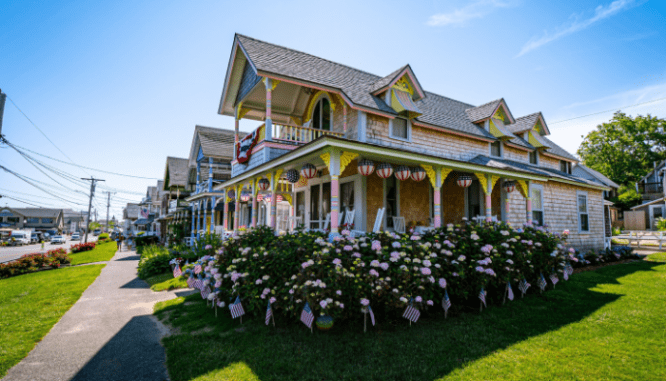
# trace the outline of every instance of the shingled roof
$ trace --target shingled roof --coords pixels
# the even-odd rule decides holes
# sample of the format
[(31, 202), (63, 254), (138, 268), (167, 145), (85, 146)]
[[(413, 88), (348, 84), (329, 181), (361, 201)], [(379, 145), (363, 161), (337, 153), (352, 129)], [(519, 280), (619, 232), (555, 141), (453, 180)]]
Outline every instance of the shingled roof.
[(167, 160), (165, 174), (165, 180), (167, 171), (169, 175), (169, 181), (165, 182), (165, 186), (175, 186), (186, 187), (188, 184), (188, 160), (183, 158), (167, 157)]
[(63, 213), (62, 209), (38, 208), (12, 208), (12, 210), (28, 218), (57, 218)]
[[(234, 139), (235, 131), (233, 130), (221, 129), (197, 125), (195, 128), (195, 132), (198, 136), (204, 156), (222, 159), (233, 160), (233, 152), (235, 137)], [(247, 134), (239, 132), (240, 138), (244, 137)]]
[(509, 130), (514, 133), (518, 133), (530, 130), (538, 120), (541, 113), (537, 112), (532, 114), (517, 118), (515, 123), (508, 125)]
[(502, 98), (489, 102), (480, 106), (470, 108), (465, 110), (467, 115), (472, 122), (476, 122), (491, 117), (499, 105), (503, 100)]
[(382, 78), (373, 84), (371, 91), (373, 93), (390, 84), (398, 75), (401, 72), (409, 66), (410, 65), (405, 65), (388, 75)]
[(598, 183), (554, 169), (546, 167), (542, 167), (516, 161), (505, 159), (490, 157), (483, 155), (479, 155), (468, 161), (471, 163), (477, 164), (499, 169), (519, 171), (523, 171), (538, 175), (554, 178), (567, 180), (589, 185), (599, 185)]

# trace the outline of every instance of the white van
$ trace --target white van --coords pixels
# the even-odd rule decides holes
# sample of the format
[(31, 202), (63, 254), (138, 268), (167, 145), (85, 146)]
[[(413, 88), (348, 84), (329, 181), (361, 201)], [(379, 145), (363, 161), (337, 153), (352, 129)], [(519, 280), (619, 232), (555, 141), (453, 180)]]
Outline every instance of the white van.
[(12, 245), (19, 245), (17, 246), (25, 245), (29, 245), (31, 241), (31, 236), (30, 232), (20, 231), (12, 231), (9, 241), (11, 246)]

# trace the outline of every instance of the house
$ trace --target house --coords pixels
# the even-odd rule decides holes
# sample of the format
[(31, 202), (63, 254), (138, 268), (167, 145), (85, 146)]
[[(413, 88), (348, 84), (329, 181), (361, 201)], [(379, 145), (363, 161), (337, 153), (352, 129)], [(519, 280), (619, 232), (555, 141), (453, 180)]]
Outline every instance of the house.
[(641, 230), (656, 230), (656, 221), (661, 218), (666, 218), (666, 198), (662, 197), (653, 200), (647, 201), (639, 205), (632, 207), (631, 210), (635, 212), (642, 212), (645, 216), (637, 220), (636, 224), (631, 226), (632, 229)]
[(607, 225), (609, 232), (612, 227), (621, 227), (623, 222), (619, 220), (621, 211), (609, 200), (618, 196), (619, 185), (601, 173), (579, 163), (573, 167), (573, 175), (586, 179), (605, 186), (609, 187), (609, 190), (604, 191), (604, 221)]
[(644, 202), (656, 200), (665, 196), (664, 192), (666, 179), (663, 172), (666, 171), (666, 160), (659, 163), (654, 161), (654, 168), (636, 184), (636, 188), (637, 192), (641, 193)]
[(185, 200), (194, 189), (194, 185), (189, 183), (189, 160), (184, 158), (167, 157), (162, 188), (166, 195), (166, 230), (165, 234), (172, 234), (175, 225), (186, 223), (189, 227), (191, 218), (190, 205)]
[(34, 231), (39, 231), (43, 232), (52, 231), (63, 232), (64, 228), (63, 209), (37, 208), (17, 208), (3, 207), (0, 211), (0, 228), (15, 230), (28, 229)]
[(87, 211), (76, 211), (72, 209), (63, 209), (64, 231), (70, 234), (80, 231), (84, 230), (85, 226)]
[(126, 207), (123, 210), (123, 219), (124, 221), (123, 230), (127, 235), (135, 231), (135, 223), (139, 218), (140, 213), (141, 209), (140, 205), (135, 203), (127, 203)]
[[(196, 125), (188, 159), (189, 173), (189, 181), (194, 190), (186, 200), (190, 205), (193, 217), (192, 222), (192, 237), (208, 232), (215, 232), (217, 226), (221, 225), (223, 216), (226, 211), (222, 208), (226, 203), (218, 203), (223, 200), (223, 193), (214, 189), (214, 184), (221, 183), (231, 178), (232, 167), (231, 163), (234, 158), (233, 152), (236, 136), (236, 131)], [(239, 136), (245, 136), (239, 132)]]
[[(214, 190), (224, 192), (224, 209), (235, 213), (224, 213), (223, 226), (228, 231), (237, 231), (242, 203), (250, 204), (250, 226), (257, 226), (259, 197), (271, 199), (265, 224), (276, 229), (285, 217), (290, 228), (299, 223), (310, 229), (328, 229), (335, 234), (342, 225), (357, 231), (372, 231), (376, 224), (382, 229), (404, 231), (406, 226), (436, 227), (469, 219), (506, 221), (516, 226), (527, 224), (547, 225), (555, 232), (570, 231), (569, 243), (582, 250), (603, 248), (610, 240), (604, 229), (604, 192), (611, 190), (608, 186), (572, 174), (578, 159), (547, 138), (550, 133), (544, 116), (539, 112), (515, 118), (503, 97), (478, 107), (425, 90), (409, 64), (385, 76), (379, 76), (305, 53), (237, 34), (234, 39), (218, 113), (235, 118), (235, 135), (230, 179), (214, 186)], [(258, 121), (259, 126), (243, 138), (238, 131), (242, 120)], [(278, 217), (278, 197), (289, 205), (289, 216)]]

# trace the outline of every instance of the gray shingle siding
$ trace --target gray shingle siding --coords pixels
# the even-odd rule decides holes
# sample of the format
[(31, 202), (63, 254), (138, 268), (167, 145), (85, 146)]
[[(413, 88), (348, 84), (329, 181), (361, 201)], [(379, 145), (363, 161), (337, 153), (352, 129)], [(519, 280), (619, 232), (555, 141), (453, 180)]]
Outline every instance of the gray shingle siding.
[(257, 83), (261, 81), (261, 77), (256, 74), (249, 63), (250, 62), (246, 62), (244, 68), (240, 86), (238, 94), (234, 103), (235, 106), (250, 93)]

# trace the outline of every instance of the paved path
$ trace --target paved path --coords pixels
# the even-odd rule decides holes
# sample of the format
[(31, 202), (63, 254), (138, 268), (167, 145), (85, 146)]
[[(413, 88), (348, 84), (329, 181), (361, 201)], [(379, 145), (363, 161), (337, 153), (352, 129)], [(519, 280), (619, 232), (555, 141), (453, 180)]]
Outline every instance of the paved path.
[(154, 302), (171, 299), (188, 291), (152, 292), (146, 283), (136, 277), (139, 256), (134, 252), (125, 251), (116, 254), (82, 296), (25, 359), (10, 370), (3, 381), (29, 380), (34, 381), (45, 380), (52, 381), (65, 380), (160, 381), (168, 379), (165, 364), (165, 352), (159, 341), (166, 329), (151, 316)]

